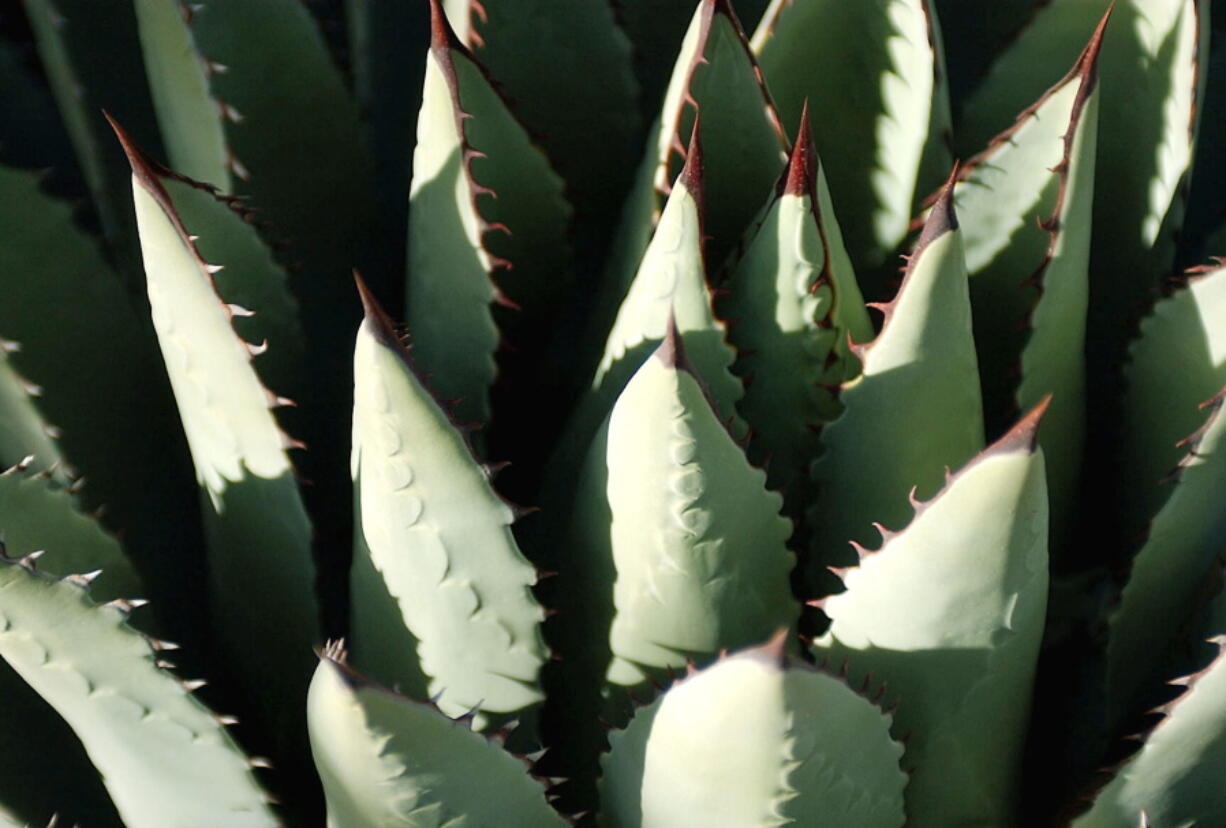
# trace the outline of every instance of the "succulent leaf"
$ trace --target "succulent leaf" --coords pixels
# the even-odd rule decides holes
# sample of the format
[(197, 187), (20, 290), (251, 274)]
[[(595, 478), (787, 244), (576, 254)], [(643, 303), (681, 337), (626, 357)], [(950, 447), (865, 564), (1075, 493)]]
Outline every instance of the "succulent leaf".
[(816, 565), (854, 563), (848, 542), (870, 543), (874, 519), (893, 529), (901, 528), (910, 517), (906, 494), (912, 491), (926, 499), (941, 487), (946, 469), (961, 466), (983, 447), (982, 411), (962, 237), (952, 204), (952, 179), (930, 214), (897, 296), (884, 310), (886, 322), (877, 339), (854, 350), (863, 364), (863, 373), (841, 388), (842, 416), (821, 430), (822, 452), (811, 469), (818, 493), (808, 515), (813, 554), (808, 586), (816, 592), (829, 592)]
[(1078, 492), (1085, 424), (1085, 328), (1099, 92), (1096, 63), (1109, 15), (1104, 17), (1071, 72), (1020, 115), (1015, 124), (963, 167), (954, 197), (962, 216), (976, 340), (988, 433), (1002, 432), (1019, 410), (1028, 410), (1050, 393), (1054, 401), (1045, 418), (1041, 441), (1048, 459), (1048, 482), (1052, 497), (1053, 540), (1065, 540)]
[(1173, 472), (1174, 487), (1150, 524), (1145, 542), (1132, 563), (1131, 572), (1110, 623), (1108, 646), (1108, 722), (1119, 722), (1129, 711), (1148, 681), (1155, 680), (1173, 641), (1191, 622), (1205, 574), (1211, 570), (1226, 541), (1226, 515), (1221, 508), (1220, 496), (1226, 483), (1226, 449), (1219, 447), (1226, 429), (1222, 408), (1226, 395), (1225, 388), (1201, 406), (1208, 411), (1204, 424), (1184, 441), (1186, 455)]
[(733, 827), (749, 825), (862, 826), (901, 826), (903, 822), (903, 789), (908, 779), (898, 766), (903, 747), (890, 737), (890, 716), (850, 689), (842, 679), (815, 670), (786, 656), (782, 634), (767, 645), (743, 651), (681, 681), (650, 706), (640, 709), (624, 731), (614, 733), (602, 780), (603, 824), (633, 828), (696, 824)]
[(54, 437), (55, 431), (44, 419), (34, 400), (42, 390), (19, 375), (9, 361), (7, 352), (20, 350), (18, 344), (0, 340), (0, 466), (7, 467), (26, 462), (28, 457), (30, 467), (39, 470), (55, 469), (55, 476), (66, 482), (70, 475), (63, 466), (64, 460)]
[(421, 369), (434, 375), (435, 390), (443, 399), (458, 399), (456, 415), (462, 422), (485, 423), (490, 420), (489, 390), (497, 373), (495, 354), (500, 339), (491, 304), (510, 304), (522, 310), (510, 322), (518, 331), (549, 326), (568, 285), (569, 254), (565, 236), (571, 210), (562, 196), (562, 183), (510, 112), (477, 63), (456, 38), (437, 3), (433, 3), (433, 42), (427, 61), (411, 188), (406, 319)]
[(127, 826), (162, 826), (180, 823), (185, 813), (204, 824), (246, 826), (278, 824), (253, 776), (251, 763), (236, 746), (218, 717), (203, 706), (180, 680), (157, 665), (158, 657), (150, 641), (127, 625), (126, 612), (115, 604), (95, 605), (84, 588), (68, 580), (56, 580), (37, 573), (20, 562), (0, 561), (0, 654), (73, 728), (98, 770)]
[(736, 322), (729, 328), (729, 339), (740, 355), (734, 369), (746, 382), (745, 394), (737, 408), (752, 429), (751, 458), (767, 470), (769, 487), (804, 502), (808, 465), (818, 452), (818, 438), (814, 427), (836, 419), (841, 411), (832, 387), (855, 376), (861, 366), (848, 347), (848, 341), (867, 342), (874, 334), (834, 213), (824, 171), (814, 148), (806, 109), (788, 168), (778, 185), (774, 199), (727, 282), (728, 294), (719, 307), (723, 316)]
[(1016, 805), (1018, 771), (1027, 728), (1034, 673), (1043, 630), (1047, 593), (1047, 498), (1041, 450), (1037, 447), (1036, 431), (1044, 406), (1038, 407), (958, 473), (934, 499), (919, 506), (912, 522), (900, 534), (888, 533), (879, 552), (863, 554), (859, 565), (842, 575), (847, 591), (824, 600), (823, 609), (833, 619), (829, 631), (816, 644), (817, 654), (836, 664), (847, 662), (853, 683), (866, 678), (883, 683), (901, 700), (894, 722), (894, 733), (908, 734), (907, 761), (916, 769), (907, 790), (909, 825), (1004, 824)]
[(55, 482), (49, 473), (36, 473), (16, 466), (0, 474), (0, 530), (6, 555), (17, 558), (38, 551), (40, 569), (64, 575), (102, 570), (91, 589), (91, 597), (100, 602), (144, 594), (141, 580), (124, 554), (118, 541), (93, 520), (79, 512), (71, 494)]
[(312, 751), (327, 797), (329, 826), (437, 826), (490, 825), (529, 828), (567, 824), (547, 804), (544, 788), (529, 775), (523, 763), (495, 742), (469, 729), (463, 721), (454, 721), (430, 705), (411, 700), (379, 686), (352, 671), (335, 650), (323, 654), (311, 685), (308, 704)]
[[(682, 144), (685, 135), (698, 131), (710, 173), (705, 183), (706, 231), (712, 240), (706, 252), (713, 268), (719, 268), (761, 207), (785, 163), (788, 144), (742, 30), (728, 0), (700, 0), (683, 42), (664, 101), (648, 142), (648, 151), (636, 174), (611, 251), (599, 314), (609, 314), (622, 300), (662, 213), (663, 201), (689, 152)], [(604, 331), (608, 321), (598, 317), (595, 328)]]
[[(352, 467), (360, 529), (355, 557), (382, 577), (376, 582), (361, 578), (353, 595), (356, 662), (388, 683), (398, 682), (410, 693), (436, 697), (442, 710), (453, 716), (476, 710), (505, 714), (520, 710), (542, 700), (537, 675), (548, 655), (539, 628), (545, 614), (530, 592), (537, 575), (519, 550), (510, 529), (515, 513), (492, 488), (487, 471), (476, 462), (462, 435), (421, 382), (386, 317), (363, 288), (368, 315), (358, 334), (354, 360), (355, 398)], [(421, 686), (421, 675), (429, 678), (429, 688)]]
[(211, 272), (215, 267), (203, 261), (155, 169), (116, 125), (117, 132), (132, 164), (134, 200), (146, 271), (151, 312), (204, 499), (215, 629), (229, 657), (240, 665), (251, 703), (264, 706), (265, 725), (285, 737), (296, 720), (293, 701), (301, 700), (308, 678), (310, 649), (320, 635), (311, 559), (311, 526), (304, 509), (285, 448), (290, 444), (269, 409), (276, 399), (261, 383), (252, 365), (253, 348), (234, 332), (232, 311), (218, 294)]
[[(939, 28), (929, 0), (875, 0), (864, 2), (773, 0), (753, 38), (753, 47), (784, 122), (794, 124), (807, 100), (812, 109), (815, 143), (824, 161), (852, 260), (862, 272), (881, 266), (902, 244), (911, 217), (922, 198), (937, 186), (952, 162), (947, 145), (950, 114)], [(856, 60), (847, 60), (845, 44), (856, 43)]]
[[(1116, 0), (1097, 69), (1103, 78), (1096, 174), (1088, 359), (1093, 372), (1103, 377), (1118, 364), (1135, 323), (1152, 300), (1162, 277), (1173, 268), (1173, 235), (1183, 217), (1183, 193), (1194, 147), (1208, 45), (1207, 0)], [(1064, 2), (1043, 3), (1029, 24), (998, 59), (984, 81), (966, 103), (957, 135), (960, 148), (978, 146), (1011, 123), (1014, 114), (1035, 98), (1072, 62), (1084, 43), (1084, 36), (1108, 6), (1108, 2)]]
[(1226, 659), (1222, 655), (1226, 637), (1214, 638), (1218, 653), (1211, 663), (1199, 672), (1171, 683), (1188, 686), (1182, 696), (1162, 709), (1165, 717), (1148, 737), (1137, 755), (1119, 769), (1115, 776), (1097, 796), (1091, 809), (1073, 823), (1075, 828), (1108, 828), (1135, 824), (1136, 814), (1145, 814), (1148, 825), (1210, 825), (1226, 821), (1226, 799), (1220, 781), (1226, 770)]

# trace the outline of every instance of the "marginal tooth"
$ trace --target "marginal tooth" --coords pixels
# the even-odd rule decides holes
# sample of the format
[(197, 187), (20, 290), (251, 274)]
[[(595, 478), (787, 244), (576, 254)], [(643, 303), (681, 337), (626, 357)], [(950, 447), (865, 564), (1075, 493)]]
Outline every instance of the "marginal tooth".
[(54, 425), (46, 424), (43, 429), (47, 436), (51, 437), (53, 439), (60, 439), (62, 432), (60, 428)]
[(21, 346), (18, 342), (0, 339), (0, 351), (3, 351), (7, 353), (16, 353), (21, 350)]
[(43, 388), (36, 384), (23, 380), (21, 382), (21, 386), (27, 395), (33, 397), (38, 397), (42, 396)]
[(267, 352), (269, 345), (267, 339), (258, 344), (245, 343), (249, 353), (253, 356), (259, 356)]
[(45, 554), (45, 550), (35, 550), (25, 555), (18, 559), (18, 563), (27, 568), (32, 569), (35, 567), (35, 562)]
[(238, 724), (239, 720), (236, 716), (228, 715), (219, 715), (215, 718), (222, 726), (233, 726)]
[(188, 238), (191, 243), (194, 243), (198, 241), (200, 237), (194, 234), (189, 234)]
[(267, 758), (256, 756), (251, 756), (248, 761), (249, 766), (253, 768), (259, 768), (268, 769), (273, 767), (271, 761)]
[(176, 666), (171, 662), (164, 660), (157, 659), (154, 663), (159, 668), (165, 670), (173, 670)]
[(237, 317), (249, 318), (255, 316), (254, 312), (240, 305), (232, 303), (228, 303), (227, 306), (231, 315)]
[(102, 570), (98, 569), (89, 572), (70, 575), (63, 579), (67, 582), (83, 588), (88, 588), (98, 576), (102, 574)]
[(224, 269), (225, 265), (207, 264), (206, 262), (203, 266), (206, 272), (211, 275), (221, 272)]
[(15, 467), (17, 471), (22, 472), (26, 471), (33, 463), (35, 459), (35, 455), (28, 455), (18, 462)]
[(171, 651), (180, 649), (180, 645), (174, 642), (153, 638), (147, 638), (150, 645), (155, 651)]
[(203, 679), (185, 679), (180, 682), (182, 687), (189, 692), (193, 692), (207, 685), (207, 681)]
[(129, 606), (134, 609), (142, 607), (149, 603), (148, 599), (132, 598), (125, 601)]

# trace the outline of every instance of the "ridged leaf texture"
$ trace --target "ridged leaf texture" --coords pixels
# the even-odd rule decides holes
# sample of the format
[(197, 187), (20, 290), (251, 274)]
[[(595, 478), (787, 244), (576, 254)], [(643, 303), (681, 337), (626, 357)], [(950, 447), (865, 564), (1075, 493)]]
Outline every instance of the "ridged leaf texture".
[(520, 552), (510, 529), (515, 512), (492, 488), (489, 472), (476, 462), (464, 437), (420, 380), (389, 322), (366, 292), (367, 317), (358, 334), (354, 358), (355, 397), (352, 465), (359, 530), (355, 551), (354, 604), (355, 663), (389, 684), (396, 683), (413, 695), (436, 697), (440, 708), (452, 716), (475, 710), (506, 714), (542, 700), (537, 673), (548, 656), (539, 628), (545, 614), (531, 592), (537, 573)]
[(601, 825), (654, 828), (687, 824), (736, 828), (740, 826), (902, 826), (905, 777), (899, 766), (903, 747), (889, 736), (891, 717), (847, 686), (844, 680), (787, 658), (782, 633), (767, 645), (740, 652), (678, 682), (651, 705), (639, 709), (626, 730), (613, 733), (611, 750), (603, 760)]
[(1017, 803), (1017, 780), (1029, 718), (1030, 701), (1047, 600), (1047, 501), (1042, 452), (1034, 441), (1040, 407), (958, 473), (934, 499), (918, 506), (914, 518), (902, 533), (887, 532), (879, 552), (861, 551), (860, 563), (842, 574), (847, 591), (826, 599), (821, 607), (832, 620), (828, 632), (816, 642), (816, 654), (835, 665), (847, 663), (851, 682), (883, 683), (899, 702), (893, 733), (908, 736), (907, 763), (915, 769), (906, 793), (909, 825), (1004, 824)]
[(431, 705), (409, 699), (377, 685), (354, 672), (332, 651), (323, 655), (312, 682), (308, 702), (312, 752), (327, 795), (328, 825), (341, 827), (369, 825), (427, 827), (486, 825), (532, 828), (567, 824), (546, 802), (544, 786), (528, 775), (526, 762), (511, 755), (496, 742), (469, 729), (467, 722), (452, 720)]

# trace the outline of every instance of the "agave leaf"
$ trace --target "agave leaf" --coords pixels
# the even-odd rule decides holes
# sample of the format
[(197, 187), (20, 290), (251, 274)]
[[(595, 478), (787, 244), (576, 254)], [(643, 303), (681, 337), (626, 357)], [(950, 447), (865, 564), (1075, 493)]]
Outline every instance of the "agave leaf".
[(883, 308), (886, 320), (880, 336), (869, 345), (854, 349), (863, 364), (863, 374), (841, 388), (842, 415), (821, 432), (823, 451), (811, 470), (819, 492), (808, 514), (813, 554), (807, 585), (817, 593), (829, 592), (819, 565), (853, 563), (849, 541), (867, 544), (873, 536), (873, 520), (898, 529), (910, 518), (906, 494), (911, 491), (928, 498), (943, 484), (945, 468), (961, 466), (983, 446), (981, 403), (962, 238), (953, 208), (951, 179), (930, 214), (895, 300)]
[(728, 294), (719, 307), (724, 317), (736, 321), (729, 329), (729, 339), (740, 354), (734, 370), (746, 381), (746, 391), (737, 408), (751, 427), (750, 455), (755, 464), (768, 469), (768, 487), (785, 493), (794, 506), (806, 501), (807, 468), (819, 449), (815, 426), (837, 419), (841, 410), (831, 387), (855, 376), (861, 366), (848, 347), (849, 338), (863, 343), (874, 334), (834, 213), (824, 171), (813, 145), (807, 113), (805, 109), (789, 166), (777, 186), (776, 195), (727, 283)]
[(291, 443), (280, 430), (270, 408), (277, 400), (261, 383), (251, 364), (253, 347), (238, 337), (232, 325), (232, 312), (218, 294), (209, 272), (154, 168), (116, 124), (116, 131), (132, 164), (134, 200), (146, 271), (152, 317), (178, 406), (203, 497), (210, 556), (211, 617), (219, 643), (245, 683), (246, 705), (260, 708), (264, 727), (285, 740), (301, 716), (311, 649), (319, 634), (310, 548), (311, 530), (285, 449)]
[(712, 238), (706, 253), (714, 268), (719, 268), (769, 194), (785, 162), (788, 144), (740, 25), (728, 0), (702, 0), (698, 5), (680, 51), (660, 114), (650, 134), (647, 153), (637, 171), (610, 254), (609, 264), (593, 327), (603, 335), (615, 308), (622, 300), (662, 213), (663, 202), (689, 151), (682, 145), (683, 136), (690, 135), (701, 114), (698, 130), (710, 171), (706, 183), (706, 232)]
[(618, 20), (632, 45), (635, 69), (641, 91), (640, 99), (643, 112), (653, 116), (657, 113), (674, 67), (675, 60), (693, 16), (695, 3), (691, 0), (624, 0), (619, 3)]
[(767, 645), (745, 650), (683, 680), (649, 706), (638, 711), (626, 730), (612, 734), (612, 750), (603, 760), (602, 796), (604, 824), (631, 828), (699, 824), (706, 826), (785, 825), (826, 826), (901, 826), (903, 822), (903, 789), (908, 779), (898, 766), (903, 747), (889, 736), (891, 717), (850, 689), (842, 679), (815, 670), (785, 656), (785, 635), (779, 634)]
[[(381, 583), (358, 583), (366, 589), (353, 595), (356, 662), (390, 684), (396, 681), (409, 693), (437, 698), (441, 709), (453, 716), (477, 710), (506, 715), (542, 700), (536, 676), (548, 655), (539, 628), (545, 614), (531, 593), (536, 573), (519, 550), (511, 533), (514, 511), (492, 488), (487, 471), (476, 462), (462, 434), (422, 384), (386, 316), (362, 286), (367, 316), (358, 334), (354, 360), (355, 398), (352, 470), (361, 529), (355, 554), (382, 575)], [(421, 686), (421, 676), (429, 677), (429, 687)]]
[(488, 738), (471, 731), (464, 721), (454, 721), (430, 705), (413, 701), (379, 686), (350, 669), (335, 649), (323, 654), (313, 680), (308, 701), (312, 753), (327, 795), (328, 823), (335, 826), (437, 826), (471, 824), (530, 828), (567, 824), (547, 804), (544, 787), (527, 773), (525, 764)]
[(1110, 623), (1107, 657), (1108, 675), (1108, 722), (1117, 723), (1130, 711), (1139, 694), (1163, 665), (1173, 640), (1191, 624), (1203, 578), (1221, 552), (1226, 536), (1226, 516), (1221, 508), (1220, 495), (1226, 483), (1226, 453), (1219, 446), (1226, 428), (1222, 410), (1225, 388), (1201, 407), (1208, 409), (1206, 422), (1183, 442), (1186, 455), (1173, 472), (1174, 487), (1150, 524), (1144, 543), (1132, 564), (1131, 573)]
[(0, 466), (9, 467), (28, 460), (29, 466), (36, 470), (54, 470), (55, 476), (65, 483), (71, 476), (71, 471), (65, 467), (63, 458), (54, 436), (56, 430), (45, 421), (34, 400), (42, 391), (15, 371), (8, 358), (8, 352), (19, 350), (19, 344), (0, 340)]
[(244, 755), (229, 736), (222, 721), (195, 698), (187, 685), (158, 666), (158, 654), (150, 641), (127, 625), (122, 603), (95, 605), (81, 585), (40, 575), (22, 563), (0, 561), (0, 655), (72, 726), (101, 775), (124, 822), (131, 826), (161, 826), (179, 823), (185, 813), (209, 825), (273, 825), (277, 823)]
[[(1226, 207), (1221, 196), (1226, 180), (1226, 160), (1221, 153), (1209, 149), (1195, 155), (1185, 219), (1180, 231), (1181, 262), (1194, 263), (1212, 255), (1226, 253), (1226, 241), (1223, 237)], [(1201, 119), (1198, 136), (1198, 145), (1209, 148), (1220, 147), (1226, 138), (1226, 29), (1219, 15), (1214, 20), (1209, 57), (1202, 65), (1206, 75), (1204, 98), (1199, 109)]]
[(139, 257), (128, 180), (128, 167), (121, 151), (115, 146), (101, 110), (106, 109), (124, 121), (138, 125), (137, 140), (152, 146), (158, 138), (148, 119), (153, 107), (140, 58), (138, 33), (134, 10), (129, 3), (100, 3), (89, 0), (24, 0), (24, 5), (44, 69), (103, 228), (125, 276), (138, 279)]
[[(434, 375), (439, 397), (460, 400), (455, 415), (463, 422), (486, 423), (489, 419), (489, 389), (497, 372), (494, 355), (500, 337), (490, 304), (512, 304), (522, 308), (508, 337), (542, 337), (567, 290), (569, 254), (565, 238), (570, 210), (562, 196), (562, 183), (519, 125), (480, 68), (452, 32), (437, 1), (432, 6), (433, 26), (411, 188), (406, 322), (413, 336), (416, 357), (424, 370)], [(500, 271), (499, 286), (492, 279)]]
[[(89, 510), (107, 506), (107, 526), (124, 531), (125, 544), (153, 593), (169, 602), (158, 618), (167, 634), (190, 646), (196, 644), (203, 621), (199, 590), (203, 553), (200, 547), (196, 489), (174, 401), (148, 320), (138, 317), (122, 285), (93, 240), (76, 229), (70, 207), (43, 194), (34, 175), (0, 168), (0, 332), (21, 344), (21, 350), (7, 355), (11, 365), (24, 377), (36, 378), (43, 390), (38, 409), (60, 432), (59, 445), (72, 466), (89, 480), (80, 500)], [(167, 550), (175, 552), (168, 565)]]
[[(539, 136), (583, 215), (613, 218), (637, 158), (641, 133), (637, 84), (633, 72), (630, 41), (616, 24), (613, 7), (605, 0), (573, 0), (564, 4), (543, 0), (484, 0), (473, 7), (472, 26), (466, 40), (516, 105), (516, 113), (528, 129)], [(593, 163), (594, 150), (598, 150), (599, 163)]]
[(609, 632), (613, 660), (607, 674), (614, 684), (635, 685), (645, 680), (649, 668), (664, 669), (683, 666), (688, 658), (702, 657), (764, 639), (771, 630), (794, 624), (797, 613), (787, 582), (794, 559), (785, 544), (791, 532), (790, 522), (780, 516), (781, 497), (765, 489), (765, 474), (751, 467), (704, 394), (697, 371), (688, 362), (677, 327), (671, 327), (664, 342), (627, 385), (609, 416), (606, 441), (594, 444), (587, 462), (606, 467), (609, 534), (587, 530), (592, 548), (583, 554), (611, 556), (616, 570), (613, 597), (615, 612)]
[(939, 18), (945, 50), (951, 101), (955, 110), (959, 104), (982, 78), (993, 60), (1013, 35), (1025, 25), (1043, 0), (997, 0), (990, 4), (984, 4), (978, 0), (934, 0), (935, 10)]
[(1213, 641), (1218, 651), (1212, 662), (1201, 671), (1173, 682), (1188, 687), (1181, 697), (1158, 710), (1166, 716), (1147, 738), (1139, 753), (1119, 769), (1115, 776), (1097, 796), (1091, 809), (1072, 824), (1077, 828), (1102, 828), (1135, 824), (1136, 814), (1144, 814), (1152, 826), (1217, 824), (1226, 821), (1226, 799), (1220, 781), (1226, 770), (1226, 659), (1222, 655), (1226, 636), (1219, 636)]
[(1096, 65), (1108, 16), (1103, 19), (1071, 72), (1020, 115), (1013, 127), (998, 136), (962, 170), (954, 195), (962, 221), (988, 433), (1001, 433), (1019, 410), (1027, 410), (1049, 393), (1054, 398), (1040, 440), (1047, 455), (1053, 538), (1058, 543), (1065, 538), (1078, 491), (1085, 422), (1085, 326), (1099, 92)]
[[(1129, 334), (1173, 264), (1173, 234), (1182, 221), (1184, 189), (1193, 151), (1204, 82), (1203, 66), (1208, 49), (1207, 0), (1117, 0), (1097, 67), (1103, 79), (1096, 175), (1090, 313), (1088, 324), (1088, 359), (1092, 375), (1105, 375), (1119, 363)], [(1081, 50), (1084, 37), (1109, 3), (1062, 0), (1045, 4), (994, 65), (984, 82), (966, 103), (957, 133), (958, 151), (981, 145), (994, 133), (1010, 124), (1014, 115), (1052, 83)]]
[(1202, 425), (1205, 418), (1198, 406), (1226, 384), (1226, 267), (1226, 262), (1189, 271), (1182, 286), (1156, 305), (1151, 315), (1141, 322), (1141, 337), (1133, 344), (1125, 374), (1127, 385), (1120, 411), (1123, 482), (1119, 489), (1122, 498), (1118, 509), (1125, 538), (1137, 538), (1145, 529), (1146, 525), (1173, 493), (1172, 487), (1159, 484), (1187, 453), (1183, 440)]
[(5, 554), (15, 558), (39, 551), (40, 567), (49, 572), (66, 574), (101, 571), (91, 590), (91, 595), (97, 602), (143, 594), (141, 580), (124, 554), (118, 541), (93, 520), (80, 513), (71, 494), (59, 485), (48, 472), (34, 473), (22, 465), (0, 473), (0, 524)]
[[(796, 121), (807, 99), (814, 113), (814, 138), (826, 169), (851, 256), (861, 273), (880, 266), (901, 245), (918, 202), (936, 187), (952, 162), (947, 145), (950, 117), (939, 28), (929, 0), (874, 0), (852, 4), (835, 0), (774, 0), (753, 38), (753, 47), (782, 116), (788, 124)], [(845, 59), (848, 43), (856, 43), (856, 60)]]
[(1036, 431), (1044, 406), (1039, 406), (956, 475), (936, 498), (919, 506), (911, 524), (899, 534), (887, 533), (880, 552), (864, 553), (859, 565), (842, 575), (848, 591), (826, 599), (822, 607), (832, 620), (828, 633), (816, 643), (818, 654), (837, 664), (846, 661), (853, 684), (869, 675), (903, 700), (894, 719), (894, 733), (909, 734), (907, 761), (915, 768), (906, 796), (909, 825), (1008, 824), (1014, 811), (1018, 773), (1027, 728), (1033, 679), (1044, 624), (1047, 590), (1047, 495)]

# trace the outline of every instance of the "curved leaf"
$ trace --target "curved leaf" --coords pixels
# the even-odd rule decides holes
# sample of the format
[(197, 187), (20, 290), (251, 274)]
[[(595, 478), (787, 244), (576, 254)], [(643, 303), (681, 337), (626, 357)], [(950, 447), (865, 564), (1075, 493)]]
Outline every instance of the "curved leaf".
[(270, 409), (278, 400), (262, 385), (251, 363), (254, 347), (239, 339), (232, 324), (232, 311), (218, 294), (210, 270), (194, 245), (154, 167), (116, 126), (133, 169), (133, 189), (153, 320), (203, 495), (210, 556), (211, 618), (222, 646), (246, 685), (247, 704), (261, 707), (265, 726), (287, 739), (301, 713), (311, 649), (319, 634), (311, 554), (311, 530), (286, 453), (290, 440), (282, 433)]
[(859, 565), (842, 574), (848, 591), (826, 599), (822, 607), (832, 620), (829, 631), (815, 646), (834, 664), (848, 663), (853, 684), (867, 677), (884, 684), (902, 700), (894, 721), (895, 734), (909, 734), (906, 757), (915, 770), (907, 790), (908, 825), (1009, 824), (1017, 803), (1017, 785), (1047, 598), (1047, 500), (1042, 454), (1035, 441), (1041, 406), (952, 478), (937, 498), (919, 506), (911, 524), (901, 533), (885, 532), (883, 548), (874, 553), (863, 552)]
[[(353, 597), (357, 662), (389, 683), (398, 682), (410, 693), (436, 698), (441, 709), (454, 716), (473, 710), (510, 714), (542, 700), (537, 675), (548, 654), (539, 630), (544, 614), (531, 591), (537, 575), (519, 550), (510, 529), (515, 513), (492, 489), (487, 471), (477, 464), (462, 435), (418, 379), (387, 318), (362, 287), (367, 316), (358, 334), (354, 359), (355, 397), (352, 466), (360, 528), (355, 557), (381, 574), (383, 583), (358, 581)], [(421, 675), (429, 678), (429, 688), (421, 686)]]
[(180, 823), (185, 813), (205, 824), (247, 826), (278, 824), (250, 770), (252, 766), (227, 733), (223, 722), (191, 695), (189, 686), (162, 669), (152, 643), (127, 625), (123, 602), (95, 606), (80, 585), (39, 575), (22, 563), (0, 560), (0, 654), (74, 729), (100, 773), (127, 826), (161, 826)]
[(1220, 636), (1213, 640), (1219, 650), (1215, 659), (1200, 672), (1171, 683), (1188, 685), (1182, 697), (1159, 709), (1166, 716), (1149, 736), (1139, 753), (1119, 769), (1116, 775), (1097, 796), (1090, 811), (1072, 824), (1077, 828), (1108, 828), (1135, 825), (1138, 813), (1146, 816), (1148, 825), (1211, 825), (1226, 821), (1226, 797), (1220, 782), (1226, 771), (1226, 661), (1221, 654), (1226, 645), (1226, 637)]
[(440, 398), (458, 400), (456, 415), (462, 422), (486, 423), (490, 420), (489, 391), (497, 374), (495, 354), (500, 338), (491, 303), (517, 305), (522, 311), (506, 321), (511, 339), (539, 339), (550, 325), (568, 286), (569, 252), (565, 234), (571, 211), (562, 196), (562, 183), (509, 111), (481, 69), (455, 37), (436, 1), (432, 4), (433, 32), (414, 157), (411, 189), (406, 324), (412, 333), (416, 357), (423, 369), (434, 376)]
[(1085, 425), (1085, 337), (1098, 107), (1097, 58), (1108, 19), (1106, 15), (1070, 73), (1019, 116), (1014, 126), (997, 137), (962, 170), (955, 192), (965, 243), (977, 348), (989, 434), (1003, 431), (1019, 410), (1027, 410), (1049, 394), (1054, 403), (1046, 416), (1041, 442), (1049, 459), (1048, 478), (1052, 499), (1053, 541), (1065, 540), (1078, 491)]
[(898, 766), (903, 747), (889, 737), (891, 717), (851, 690), (843, 681), (785, 657), (785, 636), (779, 635), (769, 644), (732, 655), (676, 684), (650, 706), (639, 710), (626, 730), (612, 734), (612, 750), (603, 760), (602, 798), (607, 825), (651, 828), (689, 824), (735, 828), (748, 825), (862, 826), (866, 828), (903, 825), (903, 789), (908, 779)]
[[(869, 345), (853, 349), (863, 364), (863, 373), (840, 389), (843, 414), (821, 432), (822, 452), (811, 470), (819, 492), (807, 517), (812, 536), (813, 566), (853, 562), (848, 542), (869, 543), (875, 520), (898, 529), (910, 518), (906, 497), (910, 490), (928, 498), (942, 485), (945, 468), (962, 465), (984, 445), (977, 363), (971, 332), (971, 313), (962, 238), (952, 204), (952, 180), (930, 215), (895, 301), (883, 308), (886, 320), (880, 335)], [(809, 574), (808, 588), (822, 594), (828, 592), (821, 570), (813, 569)]]
[[(840, 0), (773, 0), (753, 39), (753, 47), (784, 122), (795, 123), (807, 99), (814, 114), (814, 138), (826, 168), (852, 259), (862, 272), (879, 266), (901, 245), (918, 202), (936, 187), (952, 162), (947, 144), (951, 121), (939, 29), (929, 0), (874, 0), (849, 4)], [(856, 43), (855, 60), (847, 59), (846, 44)]]
[(768, 469), (768, 487), (783, 492), (793, 506), (806, 501), (807, 468), (820, 449), (815, 426), (837, 419), (841, 409), (830, 387), (852, 378), (861, 368), (848, 347), (849, 339), (860, 342), (871, 339), (873, 331), (833, 211), (824, 171), (812, 142), (808, 113), (805, 109), (788, 169), (777, 185), (776, 196), (727, 282), (728, 294), (720, 306), (724, 316), (737, 322), (729, 330), (729, 339), (740, 355), (734, 368), (747, 385), (738, 409), (752, 429), (749, 452), (755, 464)]
[(1205, 575), (1210, 570), (1226, 542), (1226, 514), (1221, 507), (1221, 494), (1226, 484), (1226, 450), (1219, 446), (1226, 431), (1226, 417), (1221, 416), (1226, 389), (1201, 406), (1209, 410), (1204, 424), (1184, 441), (1185, 456), (1171, 476), (1175, 486), (1153, 519), (1143, 546), (1132, 563), (1131, 573), (1111, 620), (1107, 652), (1108, 722), (1117, 722), (1128, 713), (1148, 681), (1155, 680), (1173, 641), (1191, 624)]
[(3, 540), (5, 554), (15, 558), (38, 551), (40, 564), (46, 571), (63, 574), (102, 571), (91, 589), (91, 596), (99, 602), (144, 594), (141, 581), (124, 554), (118, 541), (93, 520), (80, 513), (71, 494), (54, 483), (47, 473), (32, 474), (22, 465), (0, 474), (0, 536)]
[(525, 764), (485, 737), (471, 731), (463, 721), (453, 721), (431, 705), (415, 702), (369, 682), (344, 665), (342, 652), (324, 653), (312, 682), (308, 702), (312, 751), (327, 797), (329, 826), (394, 826), (497, 825), (512, 828), (532, 828), (567, 824), (547, 805), (544, 787), (528, 775)]

